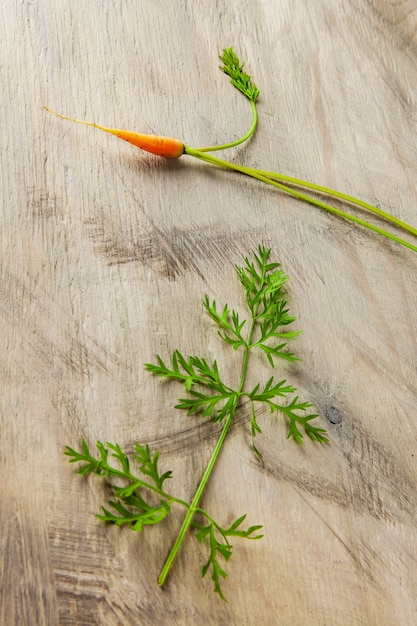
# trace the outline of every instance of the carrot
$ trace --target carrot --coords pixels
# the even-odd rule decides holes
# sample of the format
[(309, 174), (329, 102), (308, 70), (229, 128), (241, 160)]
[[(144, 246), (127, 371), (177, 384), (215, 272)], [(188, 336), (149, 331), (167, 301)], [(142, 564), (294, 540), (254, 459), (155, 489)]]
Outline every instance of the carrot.
[(175, 138), (143, 134), (131, 131), (120, 129), (114, 129), (102, 126), (91, 122), (83, 121), (65, 116), (52, 110), (45, 106), (45, 110), (63, 119), (82, 124), (88, 125), (104, 131), (128, 142), (135, 146), (153, 154), (167, 158), (178, 158), (184, 153), (185, 149), (184, 143)]

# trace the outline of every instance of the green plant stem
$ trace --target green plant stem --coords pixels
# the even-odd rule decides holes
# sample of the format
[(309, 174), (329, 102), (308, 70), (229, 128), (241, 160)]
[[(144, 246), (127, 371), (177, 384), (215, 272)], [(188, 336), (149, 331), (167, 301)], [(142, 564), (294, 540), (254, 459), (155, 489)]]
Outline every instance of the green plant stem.
[(198, 152), (204, 153), (214, 151), (218, 151), (228, 149), (234, 147), (243, 143), (249, 139), (253, 134), (257, 126), (258, 120), (258, 115), (256, 106), (256, 102), (250, 101), (252, 109), (252, 113), (253, 117), (251, 126), (248, 132), (241, 138), (233, 142), (220, 145), (210, 146), (198, 148)]
[(174, 503), (180, 504), (185, 507), (189, 508), (189, 503), (179, 498), (177, 498), (171, 495), (164, 490), (143, 480), (139, 479), (130, 472), (126, 472), (121, 470), (118, 470), (112, 466), (108, 465), (109, 475), (112, 476), (116, 476), (125, 479), (131, 483), (137, 483), (138, 487), (141, 487), (152, 491), (157, 494), (166, 499), (169, 504)]
[(195, 513), (199, 511), (198, 505), (211, 474), (221, 450), (232, 422), (239, 397), (243, 389), (246, 377), (250, 347), (253, 332), (255, 325), (254, 318), (248, 330), (240, 378), (235, 401), (231, 409), (223, 427), (221, 433), (211, 457), (200, 483), (188, 510), (176, 540), (165, 562), (158, 579), (158, 583), (161, 587), (165, 582), (173, 563), (186, 535)]
[[(387, 231), (360, 218), (325, 203), (318, 199), (284, 185), (278, 181), (287, 179), (278, 173), (265, 172), (265, 171), (238, 165), (201, 152), (196, 149), (186, 146), (185, 153), (196, 158), (217, 166), (239, 172), (245, 174), (277, 188), (301, 200), (314, 205), (336, 215), (365, 227), (414, 251), (417, 252), (417, 246), (414, 245)], [(376, 213), (381, 217), (401, 228), (413, 234), (417, 235), (417, 231), (407, 224), (374, 207), (345, 194), (338, 192), (333, 193), (332, 189), (326, 192), (335, 195)], [(289, 178), (289, 182), (314, 189), (316, 186), (312, 183)], [(319, 191), (325, 192), (327, 188), (317, 186)]]
[(417, 236), (417, 229), (371, 204), (339, 191), (286, 175), (279, 173), (270, 172), (261, 170), (256, 170), (261, 174), (268, 178), (276, 180), (280, 182), (288, 182), (291, 184), (309, 189), (337, 198), (341, 199), (349, 203), (365, 209), (394, 224), (398, 227), (416, 236)]
[(220, 436), (208, 465), (205, 471), (201, 481), (192, 501), (175, 542), (165, 562), (158, 579), (158, 583), (161, 587), (165, 582), (173, 563), (180, 548), (197, 509), (197, 507), (210, 476), (219, 454), (232, 421), (233, 415), (233, 411), (231, 410), (222, 429)]

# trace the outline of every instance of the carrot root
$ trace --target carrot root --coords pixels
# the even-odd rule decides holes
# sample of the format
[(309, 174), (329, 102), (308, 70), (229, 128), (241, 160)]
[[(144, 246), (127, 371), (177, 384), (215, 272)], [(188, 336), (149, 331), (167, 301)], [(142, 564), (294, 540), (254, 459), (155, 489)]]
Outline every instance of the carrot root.
[(122, 129), (114, 129), (102, 126), (96, 123), (80, 120), (63, 115), (45, 106), (44, 109), (62, 119), (81, 124), (88, 125), (116, 136), (139, 148), (155, 155), (167, 158), (178, 158), (184, 153), (185, 147), (183, 142), (175, 138), (144, 134)]

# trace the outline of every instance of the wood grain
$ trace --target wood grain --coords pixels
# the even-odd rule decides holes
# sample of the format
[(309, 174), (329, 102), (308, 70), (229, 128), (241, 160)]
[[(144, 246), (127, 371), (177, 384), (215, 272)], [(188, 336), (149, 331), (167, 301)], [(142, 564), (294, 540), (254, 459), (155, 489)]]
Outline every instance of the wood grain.
[[(59, 1), (6, 2), (1, 9), (1, 172), (0, 265), (1, 511), (0, 624), (5, 625), (144, 625), (222, 624), (302, 626), (415, 625), (417, 612), (416, 451), (417, 384), (416, 283), (417, 256), (374, 235), (245, 178), (188, 160), (163, 162), (95, 130), (63, 122), (43, 112), (42, 105), (106, 125), (177, 136), (194, 146), (218, 143), (241, 136), (251, 122), (249, 106), (218, 69), (217, 53), (233, 44), (261, 89), (259, 129), (249, 144), (232, 150), (229, 157), (240, 163), (287, 173), (356, 195), (417, 226), (417, 150), (416, 146), (417, 8), (412, 0), (186, 1)], [(235, 307), (244, 306), (233, 268), (260, 243), (270, 246), (290, 276), (291, 306), (304, 332), (295, 346), (303, 362), (282, 368), (282, 374), (315, 404), (332, 441), (328, 447), (287, 442), (284, 424), (260, 412), (262, 463), (251, 453), (248, 409), (243, 404), (204, 497), (204, 507), (226, 524), (246, 512), (250, 523), (266, 527), (262, 542), (237, 542), (224, 587), (228, 604), (213, 596), (210, 579), (199, 579), (205, 553), (190, 534), (162, 591), (156, 578), (182, 521), (182, 510), (142, 535), (100, 524), (93, 516), (105, 502), (106, 490), (101, 481), (78, 478), (62, 453), (65, 445), (77, 446), (80, 439), (114, 441), (131, 451), (138, 440), (160, 450), (162, 467), (173, 470), (172, 492), (190, 500), (215, 444), (219, 427), (173, 410), (179, 389), (161, 384), (144, 370), (143, 364), (175, 349), (216, 359), (233, 381), (239, 373), (238, 357), (219, 342), (200, 305), (204, 294)], [(250, 383), (269, 378), (268, 369), (260, 357), (250, 372)]]

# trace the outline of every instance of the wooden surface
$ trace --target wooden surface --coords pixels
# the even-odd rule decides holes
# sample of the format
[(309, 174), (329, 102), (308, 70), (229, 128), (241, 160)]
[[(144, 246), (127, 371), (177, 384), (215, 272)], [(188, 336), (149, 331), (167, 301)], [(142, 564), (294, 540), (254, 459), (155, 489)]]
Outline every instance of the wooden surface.
[[(417, 334), (416, 254), (250, 180), (187, 159), (161, 161), (98, 131), (59, 120), (42, 111), (45, 104), (64, 113), (104, 124), (179, 137), (194, 147), (241, 137), (250, 124), (250, 106), (218, 69), (217, 53), (232, 44), (261, 89), (259, 129), (250, 143), (228, 153), (236, 162), (291, 174), (356, 195), (417, 226), (417, 149), (416, 144), (417, 6), (413, 0), (238, 0), (34, 1), (21, 3), (5, 0), (1, 12), (1, 187), (0, 252), (1, 522), (0, 625), (142, 625), (222, 624), (302, 626), (415, 625), (417, 620), (416, 501)], [(138, 441), (161, 451), (161, 467), (173, 470), (172, 492), (190, 500), (216, 441), (218, 428), (172, 408), (182, 390), (164, 385), (145, 371), (143, 364), (178, 347), (184, 352), (217, 359), (232, 381), (239, 371), (238, 356), (219, 341), (200, 304), (204, 294), (238, 308), (244, 304), (233, 268), (260, 243), (269, 246), (290, 276), (291, 307), (303, 332), (295, 348), (304, 361), (279, 371), (315, 404), (332, 443), (328, 446), (287, 442), (284, 423), (261, 412), (263, 464), (251, 452), (248, 410), (242, 407), (201, 504), (225, 525), (246, 511), (249, 523), (265, 525), (265, 538), (258, 542), (236, 541), (224, 588), (228, 604), (214, 596), (210, 579), (199, 578), (205, 552), (190, 534), (162, 591), (155, 582), (184, 514), (177, 508), (167, 522), (140, 534), (103, 525), (94, 518), (107, 495), (100, 479), (82, 480), (62, 454), (64, 446), (115, 440), (130, 452)], [(251, 370), (250, 381), (266, 380), (270, 372), (260, 357)]]

